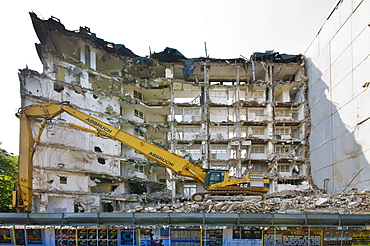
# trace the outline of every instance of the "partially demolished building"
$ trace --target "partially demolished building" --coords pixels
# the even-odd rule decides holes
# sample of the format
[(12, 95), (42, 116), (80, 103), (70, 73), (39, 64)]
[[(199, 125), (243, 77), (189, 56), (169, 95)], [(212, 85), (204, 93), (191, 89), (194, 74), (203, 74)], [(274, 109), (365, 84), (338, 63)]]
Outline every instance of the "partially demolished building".
[[(308, 140), (310, 118), (306, 98), (307, 82), (302, 55), (287, 55), (276, 52), (254, 53), (250, 58), (216, 59), (205, 57), (188, 59), (175, 49), (167, 48), (162, 52), (143, 57), (137, 55), (123, 45), (111, 43), (99, 38), (86, 27), (81, 27), (79, 31), (68, 31), (56, 17), (41, 21), (34, 13), (29, 13), (40, 42), (36, 48), (43, 65), (43, 74), (26, 68), (20, 71), (22, 107), (40, 103), (68, 101), (76, 108), (112, 125), (196, 162), (201, 162), (204, 168), (227, 169), (235, 176), (251, 173), (266, 174), (270, 179), (272, 192), (287, 189), (307, 188), (309, 184)], [(69, 121), (79, 124), (73, 117), (63, 114), (49, 123), (37, 146), (33, 161), (33, 202), (36, 212), (64, 213), (69, 212), (106, 212), (119, 211), (149, 200), (189, 198), (194, 192), (204, 189), (201, 185), (192, 180), (174, 175), (163, 167), (147, 159), (132, 149), (114, 140), (97, 137), (92, 134), (70, 126)], [(41, 122), (35, 121), (32, 124), (35, 131)]]

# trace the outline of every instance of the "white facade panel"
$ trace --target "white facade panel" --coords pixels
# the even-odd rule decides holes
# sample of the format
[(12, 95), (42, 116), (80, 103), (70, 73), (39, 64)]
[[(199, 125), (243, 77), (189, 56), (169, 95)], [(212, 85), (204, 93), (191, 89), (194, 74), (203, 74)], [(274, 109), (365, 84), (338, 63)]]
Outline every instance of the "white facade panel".
[(359, 34), (353, 42), (353, 48), (352, 46), (353, 52), (353, 67), (355, 68), (365, 59), (366, 59), (370, 52), (370, 29), (369, 27), (365, 27), (363, 31)]
[(51, 213), (74, 213), (74, 200), (73, 198), (59, 197), (49, 196), (48, 203), (48, 208), (47, 206), (48, 211), (46, 212)]
[(311, 154), (310, 159), (311, 157), (311, 169), (313, 173), (319, 172), (320, 169), (325, 168), (332, 165), (332, 158), (333, 146), (331, 141), (324, 144), (320, 146), (321, 147), (315, 149)]
[[(354, 97), (364, 92), (365, 91), (363, 86), (364, 86), (366, 82), (370, 82), (370, 75), (369, 71), (370, 65), (370, 53), (369, 51), (369, 55), (366, 60), (365, 60), (358, 65), (353, 71), (353, 95)], [(364, 87), (367, 88), (369, 87)]]
[[(350, 125), (354, 125), (352, 124), (355, 123), (356, 117), (356, 113), (351, 107), (347, 106), (332, 115), (332, 126), (333, 138), (335, 138), (347, 131), (350, 131)], [(351, 117), (347, 117), (351, 115), (353, 116)]]
[(361, 154), (361, 146), (357, 143), (353, 134), (353, 133), (347, 131), (342, 134), (333, 140), (333, 163), (341, 162), (342, 161), (348, 159), (354, 158)]
[(320, 124), (328, 118), (331, 113), (332, 104), (331, 103), (327, 98), (324, 98), (316, 104), (313, 108), (315, 109), (311, 114), (312, 117), (311, 122), (313, 126), (316, 126)]
[(351, 38), (351, 23), (352, 22), (348, 21), (343, 24), (340, 29), (335, 35), (333, 39), (331, 40), (330, 45), (330, 49), (331, 61), (335, 62), (340, 55), (341, 55), (343, 51), (345, 51), (352, 41)]
[(332, 131), (331, 118), (327, 118), (326, 120), (321, 123), (311, 130), (311, 133), (309, 137), (310, 147), (311, 151), (328, 142), (331, 141), (332, 137)]
[(352, 77), (350, 73), (346, 78), (344, 78), (341, 82), (337, 84), (337, 86), (333, 88), (331, 92), (332, 104), (333, 108), (332, 111), (333, 113), (347, 104), (350, 99), (351, 101), (352, 95)]
[[(325, 98), (326, 98), (325, 92), (328, 91), (328, 86), (324, 83), (325, 82), (321, 79), (317, 81), (311, 86), (315, 88), (315, 92), (309, 89), (308, 96), (308, 102), (310, 106), (311, 107), (315, 107), (319, 102)], [(317, 69), (314, 70), (318, 71)], [(316, 91), (317, 88), (317, 93)]]
[(354, 39), (366, 28), (368, 28), (368, 25), (370, 21), (370, 15), (369, 17), (370, 9), (370, 2), (367, 0), (362, 0), (359, 5), (355, 8), (353, 9), (355, 10), (351, 17), (352, 29), (352, 38)]
[[(319, 50), (319, 42), (317, 37), (314, 37), (305, 53), (307, 59), (306, 59), (305, 63), (308, 68), (313, 64), (310, 62), (314, 62), (316, 60), (320, 53)], [(307, 73), (306, 74), (311, 78), (309, 71), (307, 69)]]
[[(332, 58), (331, 60), (330, 55), (330, 46), (326, 46), (320, 53), (320, 54), (314, 62), (313, 67), (317, 67), (316, 66), (321, 68), (320, 71), (327, 71), (330, 67)], [(317, 75), (318, 76), (322, 76), (319, 72)], [(317, 77), (313, 77), (314, 79)]]
[(332, 177), (334, 185), (334, 188), (333, 192), (343, 192), (343, 191), (352, 179), (355, 177), (359, 170), (358, 159), (357, 157), (355, 157), (351, 158), (345, 159), (337, 163), (333, 164), (333, 177)]
[(323, 51), (327, 47), (334, 36), (339, 29), (340, 27), (340, 22), (339, 15), (338, 11), (334, 11), (330, 17), (328, 22), (327, 20), (324, 25), (322, 27), (318, 36), (319, 48), (319, 52), (321, 55), (322, 49)]
[(362, 151), (365, 155), (365, 157), (367, 161), (366, 163), (370, 163), (370, 158), (369, 154), (370, 146), (370, 141), (369, 134), (368, 134), (370, 131), (370, 119), (368, 119), (356, 127), (354, 135), (355, 135), (356, 141), (361, 143)]
[(328, 191), (330, 191), (334, 190), (334, 182), (332, 178), (333, 176), (333, 170), (332, 166), (328, 166), (320, 169), (317, 171), (312, 171), (313, 179), (313, 181), (317, 186), (322, 188)]
[(332, 77), (332, 87), (334, 87), (348, 75), (352, 70), (352, 49), (353, 48), (349, 47), (345, 50), (344, 50), (332, 64), (331, 69), (332, 69), (331, 73)]
[(348, 21), (348, 20), (352, 14), (353, 10), (353, 1), (351, 0), (345, 0), (347, 1), (343, 1), (340, 3), (341, 5), (340, 9), (339, 7), (340, 23), (341, 25), (345, 25), (343, 24)]

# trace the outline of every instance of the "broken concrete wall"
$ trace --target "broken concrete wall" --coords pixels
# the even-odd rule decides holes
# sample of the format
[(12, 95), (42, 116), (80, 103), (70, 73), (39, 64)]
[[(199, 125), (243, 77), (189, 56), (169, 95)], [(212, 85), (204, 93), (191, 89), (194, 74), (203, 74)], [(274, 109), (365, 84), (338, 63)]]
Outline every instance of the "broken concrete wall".
[[(101, 205), (101, 193), (109, 193), (117, 186), (126, 189), (122, 178), (117, 178), (120, 174), (121, 144), (110, 139), (104, 139), (96, 137), (89, 133), (71, 127), (66, 123), (73, 123), (84, 126), (71, 116), (63, 114), (54, 119), (47, 127), (36, 150), (34, 158), (34, 193), (35, 203), (39, 212), (56, 212), (60, 210), (67, 212), (77, 211), (73, 205), (79, 203), (74, 196), (78, 195), (80, 200), (87, 200), (91, 199), (95, 201), (91, 206), (85, 206), (84, 211), (103, 211)], [(42, 44), (37, 46), (39, 54), (44, 66), (44, 70), (42, 74), (27, 69), (20, 71), (22, 106), (53, 101), (70, 101), (74, 107), (108, 123), (120, 127), (120, 104), (118, 98), (110, 95), (109, 91), (94, 89), (94, 84), (90, 84), (91, 78), (97, 81), (95, 85), (102, 81), (99, 77), (99, 73), (90, 71), (86, 66), (87, 62), (86, 57), (78, 61), (79, 55), (73, 57), (74, 51), (79, 51), (83, 42), (73, 46), (68, 38), (68, 34), (60, 37), (52, 48), (47, 38), (42, 39)], [(90, 51), (89, 66), (94, 64), (95, 51)], [(35, 25), (35, 29), (38, 35), (46, 34), (39, 30), (40, 26)], [(39, 123), (34, 121), (33, 126), (35, 133)], [(50, 38), (55, 38), (52, 30)], [(60, 44), (61, 39), (67, 43)], [(101, 73), (102, 78), (108, 77)], [(58, 53), (62, 49), (64, 53)]]
[(369, 101), (368, 83), (370, 79), (368, 71), (370, 50), (369, 41), (370, 30), (368, 25), (370, 20), (368, 14), (370, 10), (370, 0), (358, 1), (345, 0), (338, 1), (319, 32), (306, 51), (306, 67), (309, 80), (309, 104), (312, 117), (312, 125), (310, 137), (310, 160), (314, 183), (329, 192), (339, 192), (352, 187), (356, 187), (360, 190), (368, 189), (369, 185), (368, 173), (370, 172), (370, 143), (365, 133), (369, 131), (369, 111), (366, 109)]

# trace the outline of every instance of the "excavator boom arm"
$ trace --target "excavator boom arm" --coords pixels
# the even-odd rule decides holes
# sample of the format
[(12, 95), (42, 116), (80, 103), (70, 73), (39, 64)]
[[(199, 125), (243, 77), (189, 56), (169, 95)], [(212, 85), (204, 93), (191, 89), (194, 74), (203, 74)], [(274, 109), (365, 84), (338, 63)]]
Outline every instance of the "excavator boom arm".
[(134, 149), (149, 158), (155, 161), (165, 167), (169, 169), (178, 175), (190, 177), (201, 183), (203, 183), (205, 179), (205, 174), (201, 166), (196, 166), (187, 160), (181, 157), (153, 144), (119, 129), (114, 127), (73, 108), (69, 106), (62, 105), (62, 109), (67, 113), (71, 115), (94, 128), (98, 130), (98, 135), (103, 135), (119, 141), (128, 146)]
[(181, 157), (144, 140), (103, 122), (72, 107), (68, 104), (62, 103), (49, 103), (26, 107), (18, 112), (18, 116), (21, 121), (21, 131), (22, 136), (27, 136), (26, 140), (22, 137), (22, 142), (20, 146), (19, 175), (19, 184), (23, 198), (23, 208), (27, 211), (31, 211), (32, 197), (32, 164), (33, 154), (35, 150), (35, 144), (39, 141), (43, 128), (41, 126), (36, 139), (32, 137), (31, 125), (30, 118), (43, 118), (45, 122), (65, 112), (86, 124), (96, 129), (97, 135), (103, 135), (119, 141), (169, 169), (178, 175), (189, 177), (203, 184), (206, 176), (206, 174), (201, 166), (193, 164), (187, 160)]

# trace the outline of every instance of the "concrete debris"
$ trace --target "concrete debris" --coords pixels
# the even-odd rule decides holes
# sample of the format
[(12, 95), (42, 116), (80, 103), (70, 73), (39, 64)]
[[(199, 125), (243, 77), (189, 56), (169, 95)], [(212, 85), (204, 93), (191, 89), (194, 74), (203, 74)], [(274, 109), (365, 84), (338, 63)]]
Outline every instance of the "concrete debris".
[(151, 193), (144, 195), (141, 196), (143, 199), (149, 203), (151, 202), (164, 203), (169, 203), (172, 199), (171, 200), (172, 193), (170, 190), (166, 190), (164, 191), (160, 191)]
[(321, 214), (325, 213), (346, 214), (356, 214), (369, 213), (370, 209), (370, 192), (358, 192), (355, 189), (345, 193), (335, 194), (326, 194), (312, 190), (310, 191), (294, 191), (287, 195), (287, 191), (267, 196), (263, 199), (254, 199), (239, 201), (215, 201), (211, 199), (200, 202), (189, 201), (185, 202), (165, 203), (154, 206), (137, 206), (133, 209), (124, 210), (121, 212), (150, 213), (284, 213)]
[(319, 198), (315, 203), (316, 206), (319, 206), (325, 203), (330, 199), (328, 198)]
[(97, 185), (98, 184), (94, 181), (90, 179), (88, 179), (88, 185), (89, 187), (93, 187)]

